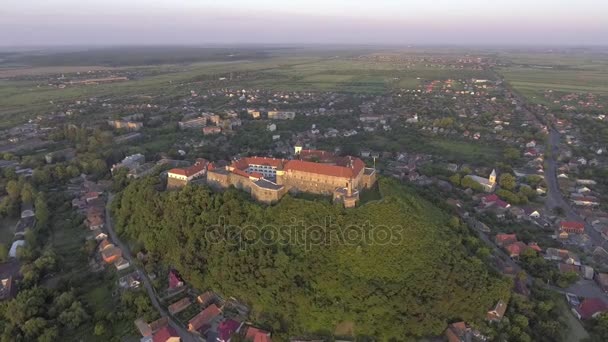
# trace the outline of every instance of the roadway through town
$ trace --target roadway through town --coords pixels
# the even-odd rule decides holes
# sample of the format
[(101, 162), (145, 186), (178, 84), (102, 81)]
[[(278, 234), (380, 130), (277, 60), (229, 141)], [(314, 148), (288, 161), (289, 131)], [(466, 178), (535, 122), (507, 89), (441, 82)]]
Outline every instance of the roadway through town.
[(136, 270), (139, 274), (143, 284), (153, 305), (159, 313), (161, 317), (167, 317), (170, 326), (175, 329), (180, 336), (182, 342), (198, 342), (202, 341), (199, 337), (192, 334), (171, 316), (167, 312), (161, 305), (158, 295), (155, 290), (150, 281), (145, 270), (141, 269), (134, 261), (128, 245), (122, 242), (114, 230), (110, 208), (114, 195), (110, 193), (108, 197), (108, 200), (105, 211), (106, 215), (106, 226), (109, 234), (114, 244), (118, 246), (122, 250), (123, 256)]
[(585, 233), (589, 236), (593, 246), (605, 246), (606, 242), (598, 231), (597, 231), (577, 213), (570, 203), (568, 203), (561, 192), (557, 177), (557, 163), (556, 159), (559, 154), (560, 133), (552, 126), (549, 130), (549, 136), (547, 140), (547, 145), (546, 150), (550, 152), (545, 154), (545, 161), (544, 176), (548, 189), (545, 204), (547, 211), (553, 211), (555, 207), (561, 207), (567, 219), (571, 221), (585, 222)]

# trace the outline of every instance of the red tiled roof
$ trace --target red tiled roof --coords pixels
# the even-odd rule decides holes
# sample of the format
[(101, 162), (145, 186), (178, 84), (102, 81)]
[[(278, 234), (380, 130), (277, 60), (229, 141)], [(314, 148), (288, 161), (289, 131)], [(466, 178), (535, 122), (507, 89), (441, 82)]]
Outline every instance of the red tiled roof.
[(519, 241), (518, 241), (507, 246), (506, 249), (512, 257), (515, 256), (519, 256), (526, 248), (527, 247), (523, 242)]
[(208, 164), (208, 161), (204, 159), (197, 159), (197, 162), (193, 165), (189, 167), (185, 168), (174, 168), (168, 171), (171, 173), (184, 176), (189, 177), (203, 171)]
[(212, 304), (203, 310), (189, 321), (189, 327), (188, 325), (190, 331), (197, 331), (205, 325), (206, 325), (221, 313), (220, 309), (214, 304)]
[(593, 317), (597, 313), (604, 312), (608, 311), (608, 305), (603, 302), (600, 298), (588, 298), (584, 300), (576, 310), (578, 312), (582, 319), (589, 319)]
[(153, 342), (165, 342), (170, 338), (175, 337), (179, 337), (179, 336), (176, 330), (169, 326), (165, 326), (156, 333), (153, 337)]
[(168, 310), (171, 314), (175, 314), (180, 312), (184, 310), (192, 304), (190, 298), (186, 297), (185, 297), (168, 306)]
[(578, 273), (580, 270), (580, 266), (572, 265), (573, 264), (568, 264), (561, 262), (558, 264), (558, 268), (561, 273), (572, 272)]
[(516, 242), (517, 240), (516, 234), (497, 234), (495, 239), (498, 244), (509, 242), (512, 243), (512, 242)]
[(172, 289), (182, 286), (183, 286), (183, 280), (180, 275), (173, 269), (169, 271), (169, 287)]
[(351, 156), (352, 167), (325, 164), (298, 160), (291, 160), (286, 163), (284, 169), (287, 171), (299, 171), (336, 177), (349, 178), (354, 178), (362, 171), (365, 166), (362, 160), (358, 158), (352, 158)]
[(495, 194), (490, 194), (483, 197), (482, 196), (482, 201), (486, 203), (496, 202), (500, 198)]
[(255, 178), (259, 179), (264, 177), (263, 174), (262, 174), (258, 172), (253, 172), (249, 174), (249, 176)]
[(335, 158), (335, 154), (328, 151), (318, 150), (302, 149), (299, 155), (301, 159), (307, 160), (314, 159), (318, 159), (319, 161), (323, 161), (332, 160)]
[(495, 201), (495, 205), (502, 208), (507, 208), (511, 205), (510, 204), (502, 200), (498, 199), (499, 200)]
[(247, 157), (247, 158), (240, 159), (243, 160), (247, 163), (247, 167), (249, 165), (266, 165), (274, 167), (278, 167), (283, 164), (283, 160), (281, 159), (262, 157)]
[(568, 221), (562, 221), (560, 224), (560, 228), (563, 229), (578, 229), (576, 230), (584, 229), (584, 223), (580, 222)]
[(245, 340), (253, 342), (271, 342), (270, 333), (260, 329), (253, 327), (249, 326), (247, 330), (245, 337)]
[(247, 177), (248, 179), (249, 175), (249, 174), (245, 173), (247, 172), (241, 170), (241, 169), (236, 168), (232, 170), (232, 173), (236, 174), (243, 177)]

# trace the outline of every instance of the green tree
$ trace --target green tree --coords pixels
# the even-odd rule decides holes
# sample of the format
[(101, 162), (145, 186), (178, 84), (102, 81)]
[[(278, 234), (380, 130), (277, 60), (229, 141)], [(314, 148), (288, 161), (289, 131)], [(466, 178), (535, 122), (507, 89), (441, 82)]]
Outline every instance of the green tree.
[(35, 205), (36, 227), (40, 229), (46, 229), (49, 222), (49, 212), (45, 195), (42, 192), (37, 195)]
[(499, 178), (499, 184), (502, 188), (508, 190), (514, 190), (517, 184), (516, 180), (514, 176), (508, 173), (503, 173)]
[(0, 262), (5, 262), (8, 258), (8, 253), (9, 251), (5, 243), (0, 243)]
[(449, 178), (449, 179), (452, 184), (456, 186), (460, 186), (461, 182), (461, 176), (457, 173), (453, 175)]
[(511, 162), (513, 162), (519, 160), (521, 156), (521, 154), (519, 150), (514, 148), (509, 147), (504, 150), (504, 154), (503, 155), (505, 159)]
[(98, 336), (102, 336), (106, 334), (107, 332), (106, 326), (105, 326), (104, 322), (100, 321), (96, 323), (94, 329), (94, 335)]

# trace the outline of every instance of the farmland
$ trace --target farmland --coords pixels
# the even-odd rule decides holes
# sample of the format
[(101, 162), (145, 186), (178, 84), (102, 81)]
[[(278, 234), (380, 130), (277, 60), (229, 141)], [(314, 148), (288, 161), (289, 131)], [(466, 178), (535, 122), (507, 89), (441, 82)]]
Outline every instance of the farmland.
[(496, 70), (516, 89), (534, 103), (545, 104), (550, 104), (544, 97), (545, 91), (568, 93), (592, 93), (602, 96), (608, 96), (608, 64), (603, 54), (575, 56), (555, 54), (507, 55), (500, 57), (509, 64)]

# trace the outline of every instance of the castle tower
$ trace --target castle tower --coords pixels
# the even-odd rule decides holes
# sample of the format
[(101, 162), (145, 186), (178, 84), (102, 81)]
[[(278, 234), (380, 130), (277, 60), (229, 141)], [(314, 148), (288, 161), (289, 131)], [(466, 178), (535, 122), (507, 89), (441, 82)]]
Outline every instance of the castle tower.
[(280, 185), (284, 185), (285, 179), (285, 171), (283, 168), (282, 162), (276, 169), (276, 181), (275, 179), (276, 184)]
[(494, 184), (496, 184), (496, 172), (494, 168), (488, 179), (489, 183), (493, 185)]

